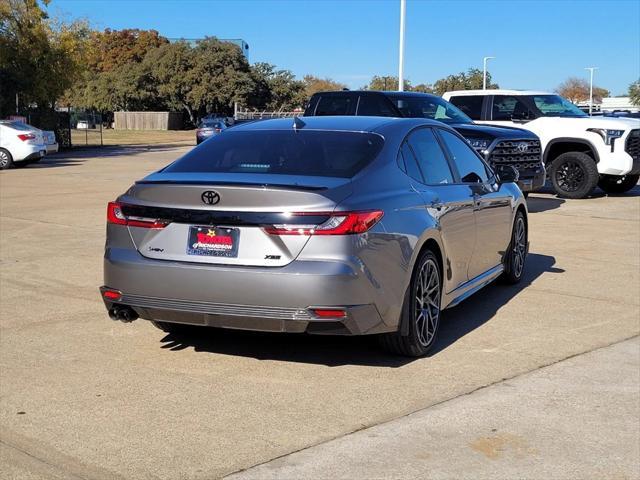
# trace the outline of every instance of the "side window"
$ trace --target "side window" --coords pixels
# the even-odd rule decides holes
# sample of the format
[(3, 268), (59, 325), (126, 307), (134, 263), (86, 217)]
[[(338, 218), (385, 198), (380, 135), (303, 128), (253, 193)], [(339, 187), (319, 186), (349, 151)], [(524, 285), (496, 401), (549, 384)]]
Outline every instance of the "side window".
[(482, 112), (483, 96), (477, 95), (471, 95), (467, 96), (463, 96), (451, 97), (450, 102), (461, 110), (466, 114), (473, 120), (481, 120)]
[(417, 158), (420, 168), (425, 179), (425, 183), (434, 185), (439, 184), (447, 184), (454, 183), (453, 175), (448, 162), (432, 130), (425, 128), (421, 128), (410, 134), (408, 141)]
[(315, 116), (342, 115), (349, 115), (352, 110), (353, 96), (351, 95), (343, 95), (335, 96), (332, 95), (328, 96), (322, 96), (319, 100), (315, 112)]
[(475, 153), (469, 144), (450, 132), (444, 130), (440, 130), (440, 134), (451, 155), (454, 162), (459, 172), (462, 182), (469, 183), (480, 183), (487, 182), (489, 177), (487, 170), (484, 164)]
[(379, 95), (364, 94), (360, 96), (357, 113), (358, 116), (379, 116), (392, 117), (396, 116), (389, 103), (385, 98)]
[(493, 97), (492, 116), (492, 120), (509, 121), (516, 119), (524, 119), (529, 118), (529, 110), (525, 104), (517, 96), (507, 96), (497, 95)]
[(402, 145), (400, 152), (404, 160), (405, 167), (405, 171), (409, 176), (422, 183), (424, 183), (424, 180), (416, 161), (415, 157), (412, 152), (406, 141)]

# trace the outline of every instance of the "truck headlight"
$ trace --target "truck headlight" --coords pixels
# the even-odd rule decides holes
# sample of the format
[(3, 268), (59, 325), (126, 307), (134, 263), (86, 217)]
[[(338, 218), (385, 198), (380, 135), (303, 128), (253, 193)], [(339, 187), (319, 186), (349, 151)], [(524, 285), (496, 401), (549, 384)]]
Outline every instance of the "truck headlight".
[(481, 150), (485, 150), (489, 147), (490, 141), (486, 139), (470, 139), (469, 142), (473, 148), (480, 151)]
[(586, 130), (590, 132), (596, 133), (600, 135), (606, 145), (611, 145), (615, 139), (623, 136), (625, 130), (619, 130), (596, 128), (590, 128)]

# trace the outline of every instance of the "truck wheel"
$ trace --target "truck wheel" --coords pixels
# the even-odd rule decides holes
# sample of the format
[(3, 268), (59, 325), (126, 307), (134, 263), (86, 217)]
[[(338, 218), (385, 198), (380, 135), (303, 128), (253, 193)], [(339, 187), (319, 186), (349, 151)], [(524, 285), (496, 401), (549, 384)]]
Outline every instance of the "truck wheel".
[(14, 166), (13, 158), (12, 157), (8, 150), (1, 148), (0, 149), (0, 170), (3, 170), (11, 168)]
[(392, 353), (406, 356), (417, 357), (424, 356), (431, 348), (435, 342), (440, 320), (440, 303), (442, 291), (442, 278), (438, 260), (432, 251), (426, 250), (420, 256), (417, 262), (408, 291), (403, 303), (401, 323), (408, 322), (408, 335), (401, 335), (400, 326), (397, 332), (380, 335), (379, 338), (382, 348)]
[(634, 175), (616, 176), (610, 175), (601, 175), (598, 185), (605, 193), (625, 193), (637, 185), (640, 175)]
[(599, 179), (599, 175), (595, 161), (587, 154), (580, 152), (568, 152), (559, 156), (552, 162), (550, 172), (551, 180), (555, 191), (559, 196), (572, 199), (578, 199), (587, 197), (595, 188)]

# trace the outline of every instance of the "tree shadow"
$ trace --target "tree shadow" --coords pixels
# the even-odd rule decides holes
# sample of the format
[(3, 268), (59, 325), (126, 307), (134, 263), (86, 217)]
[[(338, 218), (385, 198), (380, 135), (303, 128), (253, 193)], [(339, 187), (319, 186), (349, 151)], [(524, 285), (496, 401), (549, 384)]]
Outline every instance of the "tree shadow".
[[(398, 368), (418, 359), (407, 357), (402, 357), (386, 353), (380, 349), (374, 336), (330, 336), (299, 334), (251, 332), (200, 327), (186, 327), (179, 332), (168, 334), (161, 340), (163, 348), (173, 351), (179, 351), (190, 347), (199, 352), (238, 356), (266, 360), (324, 365), (332, 367), (347, 365), (354, 365)], [(473, 330), (494, 317), (499, 308), (507, 303), (543, 273), (561, 273), (565, 271), (554, 267), (555, 261), (554, 257), (537, 254), (529, 254), (527, 258), (526, 273), (520, 284), (512, 286), (491, 285), (453, 309), (444, 311), (438, 339), (429, 356), (437, 354)]]

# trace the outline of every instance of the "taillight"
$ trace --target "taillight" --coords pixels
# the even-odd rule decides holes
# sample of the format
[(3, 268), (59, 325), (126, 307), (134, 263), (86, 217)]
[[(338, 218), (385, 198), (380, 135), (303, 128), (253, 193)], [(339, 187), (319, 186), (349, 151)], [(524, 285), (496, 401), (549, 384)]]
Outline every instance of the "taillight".
[(168, 222), (156, 219), (147, 218), (141, 217), (127, 216), (122, 212), (123, 204), (116, 202), (109, 202), (107, 212), (107, 223), (128, 226), (144, 228), (161, 229), (167, 226)]
[(318, 317), (323, 318), (342, 318), (346, 317), (346, 311), (341, 309), (330, 309), (314, 308), (310, 310)]
[(36, 135), (34, 134), (30, 133), (28, 134), (21, 134), (17, 135), (18, 138), (23, 141), (31, 140), (36, 138)]
[(113, 301), (117, 301), (121, 299), (122, 295), (120, 291), (108, 289), (105, 289), (102, 294), (104, 299)]
[(326, 214), (314, 212), (293, 213), (289, 216), (308, 216), (329, 215), (329, 219), (318, 225), (280, 224), (263, 227), (266, 232), (273, 235), (343, 235), (364, 233), (373, 227), (383, 217), (383, 212), (379, 210), (374, 211), (360, 212), (337, 212)]

